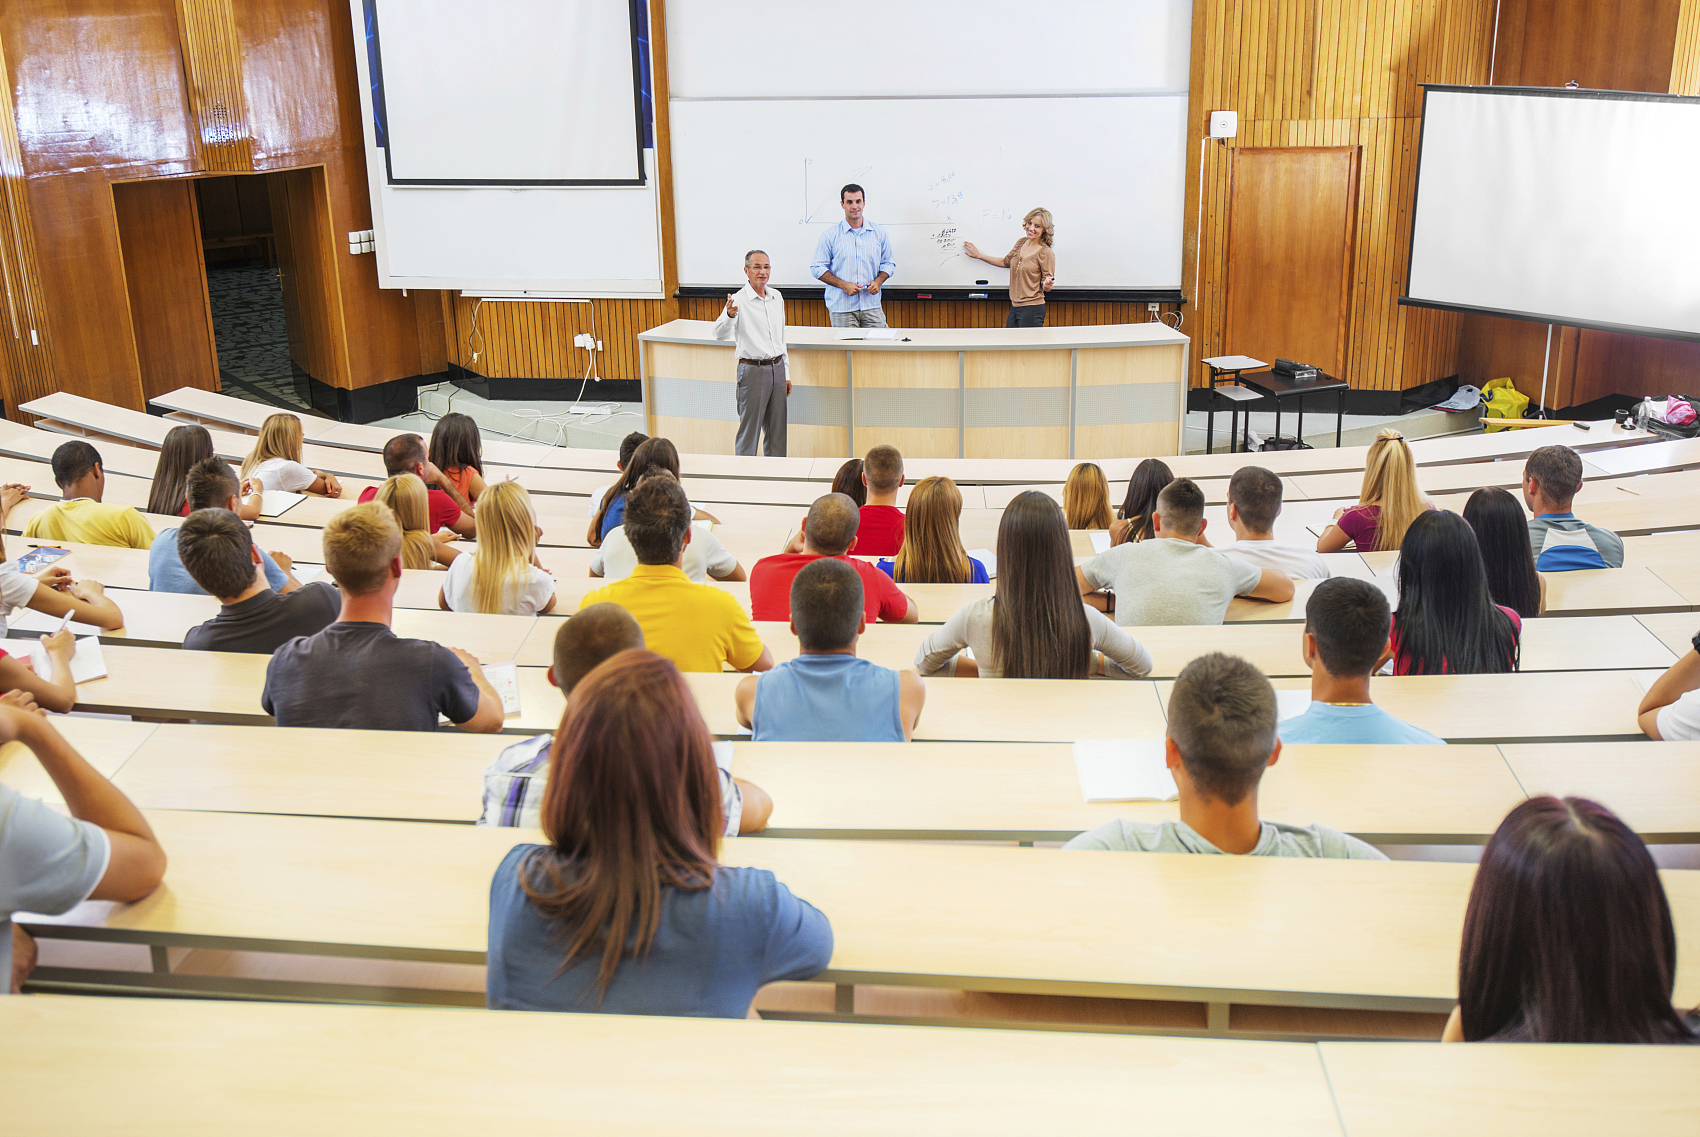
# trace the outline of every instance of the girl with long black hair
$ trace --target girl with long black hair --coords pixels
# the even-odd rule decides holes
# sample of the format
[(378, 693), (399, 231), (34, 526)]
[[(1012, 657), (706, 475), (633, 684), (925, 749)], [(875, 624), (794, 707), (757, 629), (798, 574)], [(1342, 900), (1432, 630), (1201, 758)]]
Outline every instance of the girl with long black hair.
[(1519, 669), (1521, 618), (1514, 610), (1494, 603), (1474, 533), (1461, 516), (1447, 511), (1426, 510), (1410, 523), (1400, 548), (1398, 605), (1393, 621), (1394, 675), (1506, 673)]
[(1471, 493), (1462, 515), (1475, 534), (1486, 572), (1491, 595), (1496, 603), (1512, 609), (1525, 618), (1541, 616), (1545, 609), (1546, 581), (1536, 570), (1527, 521), (1523, 509), (1512, 494), (1501, 488), (1483, 488)]

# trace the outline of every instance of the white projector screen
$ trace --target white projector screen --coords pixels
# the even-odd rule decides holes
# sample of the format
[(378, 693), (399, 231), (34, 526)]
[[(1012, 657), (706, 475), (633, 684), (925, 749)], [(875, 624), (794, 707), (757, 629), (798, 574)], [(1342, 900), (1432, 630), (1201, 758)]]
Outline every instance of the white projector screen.
[(1700, 178), (1700, 98), (1554, 88), (1431, 87), (1426, 88), (1406, 304), (1700, 341), (1700, 212), (1693, 204)]
[(728, 20), (721, 0), (670, 0), (667, 8), (672, 164), (680, 289), (699, 292), (742, 285), (742, 255), (757, 246), (770, 254), (778, 287), (821, 289), (808, 270), (819, 235), (842, 220), (837, 190), (848, 181), (865, 186), (868, 218), (886, 228), (898, 267), (888, 286), (893, 295), (994, 293), (1007, 287), (1007, 272), (963, 254), (963, 241), (1001, 258), (1021, 235), (1021, 219), (1031, 207), (1045, 206), (1056, 218), (1057, 291), (1136, 299), (1180, 296), (1191, 0), (1125, 0), (1035, 7), (1023, 0), (864, 0), (852, 10), (826, 0), (742, 0), (739, 20)]
[(389, 180), (394, 185), (638, 185), (644, 177), (636, 13), (631, 0), (494, 0), (373, 0), (369, 29), (377, 62), (372, 79), (385, 126), (384, 148)]

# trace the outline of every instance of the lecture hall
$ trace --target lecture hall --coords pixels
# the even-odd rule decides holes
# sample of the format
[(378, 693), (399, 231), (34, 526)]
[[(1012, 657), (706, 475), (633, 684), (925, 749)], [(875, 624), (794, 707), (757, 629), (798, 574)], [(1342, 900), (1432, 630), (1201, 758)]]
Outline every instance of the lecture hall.
[(32, 0), (0, 5), (0, 1103), (10, 1131), (47, 1134), (608, 1132), (1025, 1134), (1110, 1127), (1169, 1134), (1694, 1134), (1700, 1096), (1700, 0), (859, 0)]

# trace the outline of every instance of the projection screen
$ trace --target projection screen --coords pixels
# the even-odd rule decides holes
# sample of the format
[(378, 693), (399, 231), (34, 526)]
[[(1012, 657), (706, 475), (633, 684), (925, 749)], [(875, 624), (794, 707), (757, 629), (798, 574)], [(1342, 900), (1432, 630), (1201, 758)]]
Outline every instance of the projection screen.
[(1700, 99), (1653, 94), (1569, 89), (1428, 86), (1425, 94), (1407, 288), (1401, 303), (1700, 341), (1700, 211), (1693, 204), (1700, 181)]

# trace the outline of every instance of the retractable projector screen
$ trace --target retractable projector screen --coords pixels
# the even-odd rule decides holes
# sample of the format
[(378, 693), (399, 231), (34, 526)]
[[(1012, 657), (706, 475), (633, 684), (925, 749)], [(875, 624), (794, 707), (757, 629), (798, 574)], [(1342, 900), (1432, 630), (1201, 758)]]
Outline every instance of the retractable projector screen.
[(1425, 94), (1407, 288), (1401, 303), (1700, 341), (1700, 150), (1700, 99), (1666, 95), (1569, 89), (1429, 86)]

